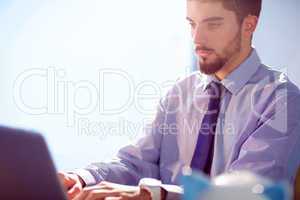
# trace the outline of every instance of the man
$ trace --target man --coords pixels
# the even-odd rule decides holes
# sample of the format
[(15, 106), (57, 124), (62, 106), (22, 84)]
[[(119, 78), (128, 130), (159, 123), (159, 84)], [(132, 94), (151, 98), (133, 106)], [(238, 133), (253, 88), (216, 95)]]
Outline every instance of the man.
[[(179, 81), (160, 102), (157, 113), (150, 128), (145, 131), (145, 135), (136, 144), (127, 146), (120, 150), (116, 159), (109, 163), (98, 163), (92, 164), (85, 169), (78, 170), (71, 173), (60, 173), (59, 175), (71, 198), (80, 199), (103, 199), (107, 197), (114, 199), (144, 199), (171, 198), (167, 187), (159, 195), (150, 187), (141, 188), (136, 186), (131, 192), (110, 182), (128, 185), (137, 185), (142, 178), (147, 177), (158, 179), (164, 184), (180, 185), (179, 180), (184, 166), (189, 166), (196, 170), (200, 170), (212, 177), (222, 173), (237, 170), (247, 170), (267, 177), (273, 180), (287, 180), (293, 183), (300, 159), (296, 154), (299, 150), (300, 136), (300, 90), (282, 74), (267, 67), (261, 63), (256, 51), (252, 46), (252, 38), (258, 22), (261, 8), (261, 0), (187, 0), (187, 19), (190, 23), (196, 52), (199, 59), (199, 64), (201, 73), (197, 72)], [(81, 188), (91, 185), (96, 185), (92, 187)]]

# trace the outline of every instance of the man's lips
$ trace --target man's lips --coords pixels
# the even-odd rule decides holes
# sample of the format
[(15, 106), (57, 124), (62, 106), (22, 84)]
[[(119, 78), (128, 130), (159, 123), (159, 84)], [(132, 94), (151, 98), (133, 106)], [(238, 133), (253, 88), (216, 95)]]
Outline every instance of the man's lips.
[(206, 50), (196, 49), (196, 54), (202, 57), (206, 57), (213, 53), (213, 51), (211, 50)]

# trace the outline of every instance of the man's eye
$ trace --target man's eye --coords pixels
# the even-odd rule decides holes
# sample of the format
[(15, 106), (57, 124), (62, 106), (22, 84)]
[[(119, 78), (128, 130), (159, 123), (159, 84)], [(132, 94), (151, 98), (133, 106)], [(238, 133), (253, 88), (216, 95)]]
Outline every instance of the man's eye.
[(195, 23), (191, 22), (189, 23), (191, 27), (195, 27), (196, 26)]
[(220, 26), (222, 24), (220, 23), (209, 23), (208, 26), (210, 28), (216, 28)]

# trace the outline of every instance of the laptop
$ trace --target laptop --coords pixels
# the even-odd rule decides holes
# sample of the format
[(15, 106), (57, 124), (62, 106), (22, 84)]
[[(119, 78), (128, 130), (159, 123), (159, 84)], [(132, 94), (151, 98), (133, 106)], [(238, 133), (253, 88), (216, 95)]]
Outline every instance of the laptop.
[(28, 131), (10, 128), (0, 126), (0, 199), (10, 200), (11, 199), (42, 200), (63, 200), (67, 199), (66, 196), (58, 179), (56, 171), (45, 141), (40, 134)]

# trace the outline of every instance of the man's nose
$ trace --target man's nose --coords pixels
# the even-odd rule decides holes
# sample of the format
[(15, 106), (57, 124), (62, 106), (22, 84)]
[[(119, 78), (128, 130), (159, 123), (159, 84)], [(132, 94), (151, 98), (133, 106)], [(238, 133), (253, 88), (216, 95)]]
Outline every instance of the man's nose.
[(205, 32), (201, 27), (197, 25), (194, 29), (193, 32), (192, 36), (193, 38), (193, 42), (196, 44), (201, 44), (205, 43), (206, 39), (207, 40)]

